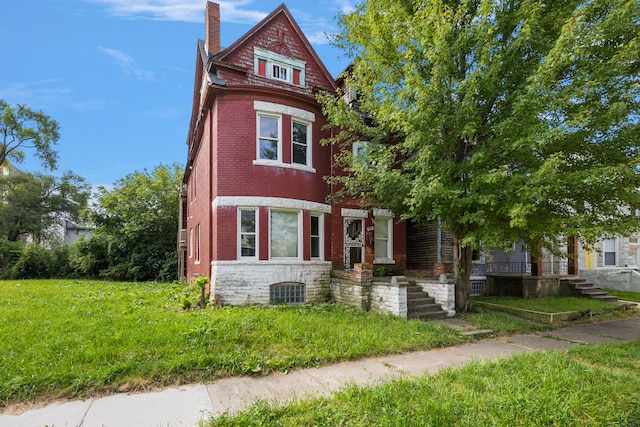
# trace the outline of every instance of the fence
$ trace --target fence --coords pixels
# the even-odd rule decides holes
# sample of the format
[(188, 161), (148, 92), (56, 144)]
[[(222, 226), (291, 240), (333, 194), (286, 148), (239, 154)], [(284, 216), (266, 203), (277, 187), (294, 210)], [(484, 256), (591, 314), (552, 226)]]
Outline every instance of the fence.
[[(519, 275), (523, 276), (532, 274), (532, 264), (529, 262), (500, 262), (498, 263), (490, 263), (475, 265), (473, 274), (496, 275)], [(568, 275), (568, 263), (566, 259), (560, 259), (558, 260), (550, 260), (544, 261), (538, 265), (542, 272), (542, 275)]]

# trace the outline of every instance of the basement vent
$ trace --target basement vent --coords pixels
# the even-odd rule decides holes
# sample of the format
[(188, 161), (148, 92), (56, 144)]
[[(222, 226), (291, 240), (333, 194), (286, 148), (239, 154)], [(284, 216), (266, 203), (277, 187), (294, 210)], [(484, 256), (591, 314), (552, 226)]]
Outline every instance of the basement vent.
[(306, 288), (305, 284), (299, 283), (278, 283), (270, 286), (270, 304), (289, 304), (304, 303), (306, 300)]

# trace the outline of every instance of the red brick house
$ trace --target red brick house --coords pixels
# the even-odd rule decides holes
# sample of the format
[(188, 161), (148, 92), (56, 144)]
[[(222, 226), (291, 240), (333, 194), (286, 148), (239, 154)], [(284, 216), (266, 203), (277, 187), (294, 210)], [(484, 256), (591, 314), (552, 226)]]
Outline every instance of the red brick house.
[(180, 276), (187, 281), (200, 275), (211, 279), (211, 294), (226, 304), (321, 301), (329, 297), (332, 271), (351, 271), (357, 263), (391, 266), (400, 272), (406, 268), (406, 224), (394, 221), (393, 214), (385, 209), (363, 209), (354, 201), (333, 201), (331, 189), (323, 177), (342, 172), (334, 169), (332, 161), (335, 147), (319, 144), (331, 131), (323, 129), (326, 121), (314, 94), (320, 90), (335, 92), (337, 85), (284, 4), (280, 6), (232, 45), (223, 49), (220, 45), (220, 13), (218, 3), (207, 2), (205, 15), (206, 41), (198, 41), (192, 111), (187, 141), (188, 152), (181, 197), (179, 253)]

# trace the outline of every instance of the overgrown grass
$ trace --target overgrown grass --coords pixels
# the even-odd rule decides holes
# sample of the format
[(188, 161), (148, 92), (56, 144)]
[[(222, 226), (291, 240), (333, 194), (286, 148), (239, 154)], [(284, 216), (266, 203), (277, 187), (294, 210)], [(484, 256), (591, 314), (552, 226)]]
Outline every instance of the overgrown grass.
[(611, 290), (607, 289), (606, 291), (611, 295), (618, 297), (621, 300), (629, 301), (638, 302), (640, 303), (640, 292), (631, 292), (623, 291)]
[(227, 308), (183, 311), (184, 300), (197, 301), (198, 291), (181, 284), (121, 283), (94, 281), (26, 281), (0, 281), (0, 368), (0, 407), (12, 402), (41, 398), (84, 397), (98, 393), (138, 389), (150, 386), (205, 381), (229, 375), (261, 374), (377, 355), (452, 345), (465, 340), (443, 324), (406, 320), (333, 305), (321, 305), (309, 307)]
[(501, 311), (513, 314), (528, 319), (540, 322), (547, 322), (561, 320), (573, 320), (583, 317), (592, 317), (597, 316), (601, 318), (611, 317), (612, 318), (626, 316), (616, 304), (601, 301), (587, 298), (562, 296), (555, 296), (544, 298), (529, 298), (529, 299), (513, 297), (480, 296), (474, 298), (475, 305), (494, 311)]
[(495, 311), (481, 307), (475, 307), (474, 312), (464, 313), (459, 316), (462, 318), (469, 321), (479, 328), (484, 329), (490, 329), (499, 334), (521, 334), (535, 332), (545, 331), (555, 328), (548, 324), (543, 324), (518, 317), (503, 312)]
[(292, 425), (393, 426), (576, 426), (640, 426), (640, 341), (623, 344), (579, 347), (566, 352), (546, 352), (521, 355), (495, 362), (484, 363), (474, 362), (460, 369), (451, 369), (415, 380), (399, 380), (375, 387), (349, 387), (331, 397), (300, 401), (284, 407), (273, 407), (265, 402), (260, 402), (236, 416), (222, 416), (209, 422), (209, 426), (288, 426)]

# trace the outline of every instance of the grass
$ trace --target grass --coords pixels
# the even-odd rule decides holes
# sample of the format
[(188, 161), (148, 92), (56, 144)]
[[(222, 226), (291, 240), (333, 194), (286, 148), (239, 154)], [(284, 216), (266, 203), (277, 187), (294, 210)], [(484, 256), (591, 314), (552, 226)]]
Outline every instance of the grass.
[(329, 397), (298, 401), (286, 406), (278, 407), (263, 401), (234, 416), (224, 415), (209, 422), (208, 426), (287, 426), (291, 425), (346, 426), (440, 426), (444, 425), (467, 426), (489, 425), (494, 426), (636, 426), (640, 425), (640, 402), (637, 398), (640, 394), (640, 341), (621, 344), (577, 347), (565, 352), (545, 352), (521, 355), (499, 361), (483, 363), (475, 362), (458, 369), (450, 369), (416, 379), (403, 379), (373, 387), (349, 387)]
[(440, 323), (429, 323), (370, 313), (337, 305), (320, 305), (308, 307), (231, 307), (184, 311), (184, 300), (196, 303), (199, 291), (180, 284), (128, 283), (59, 280), (25, 281), (0, 281), (0, 367), (0, 406), (22, 401), (63, 397), (86, 397), (102, 393), (143, 389), (155, 386), (207, 381), (226, 376), (247, 374), (258, 375), (384, 354), (446, 346), (462, 342), (466, 339)]
[(640, 303), (640, 292), (631, 292), (623, 291), (611, 290), (607, 289), (606, 291), (611, 295), (618, 297), (621, 300), (636, 302)]
[(489, 308), (493, 311), (501, 311), (513, 314), (534, 321), (552, 323), (556, 320), (573, 320), (585, 316), (590, 317), (597, 316), (602, 318), (607, 317), (625, 316), (616, 304), (585, 298), (578, 297), (556, 296), (541, 298), (528, 299), (513, 297), (473, 297), (474, 305), (485, 308)]
[(459, 317), (469, 321), (479, 328), (492, 330), (498, 334), (521, 334), (545, 331), (553, 329), (552, 325), (539, 323), (511, 315), (504, 312), (495, 311), (481, 307), (474, 307), (475, 312), (463, 313)]

